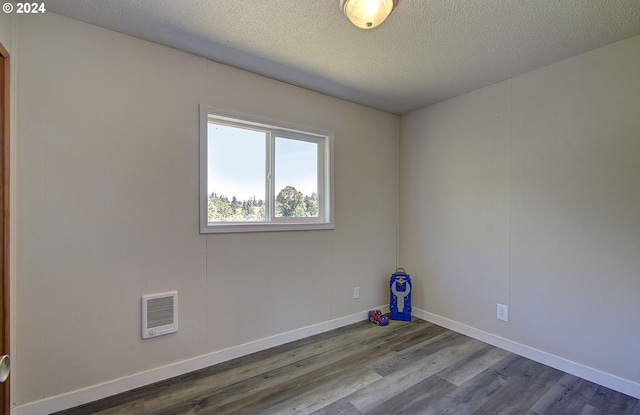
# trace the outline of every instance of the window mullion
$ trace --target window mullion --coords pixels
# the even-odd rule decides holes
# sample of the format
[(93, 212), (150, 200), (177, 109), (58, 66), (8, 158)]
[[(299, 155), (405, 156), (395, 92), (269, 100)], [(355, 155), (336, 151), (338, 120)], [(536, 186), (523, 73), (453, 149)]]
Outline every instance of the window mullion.
[(268, 222), (272, 222), (275, 217), (275, 173), (274, 169), (275, 163), (275, 138), (273, 132), (268, 131), (266, 135), (266, 158), (267, 156), (266, 165), (266, 187), (265, 210), (265, 220)]

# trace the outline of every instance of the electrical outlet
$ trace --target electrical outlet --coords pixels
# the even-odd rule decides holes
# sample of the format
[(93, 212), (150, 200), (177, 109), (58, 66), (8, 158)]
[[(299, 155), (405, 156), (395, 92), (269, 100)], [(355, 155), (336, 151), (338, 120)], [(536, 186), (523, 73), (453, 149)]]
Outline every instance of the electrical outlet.
[(353, 299), (358, 299), (359, 297), (359, 287), (354, 287), (353, 292)]
[(498, 303), (497, 306), (497, 319), (508, 322), (508, 307), (509, 306)]

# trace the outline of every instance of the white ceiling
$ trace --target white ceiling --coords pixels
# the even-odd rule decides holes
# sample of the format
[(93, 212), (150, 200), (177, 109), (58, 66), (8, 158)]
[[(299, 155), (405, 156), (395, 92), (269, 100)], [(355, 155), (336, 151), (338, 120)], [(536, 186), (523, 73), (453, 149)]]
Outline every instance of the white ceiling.
[(49, 11), (188, 52), (292, 84), (397, 114), (402, 114), (476, 89), (614, 42), (640, 34), (640, 0), (399, 0), (396, 8), (386, 22), (372, 30), (356, 29), (342, 14), (337, 0), (48, 0), (46, 6)]

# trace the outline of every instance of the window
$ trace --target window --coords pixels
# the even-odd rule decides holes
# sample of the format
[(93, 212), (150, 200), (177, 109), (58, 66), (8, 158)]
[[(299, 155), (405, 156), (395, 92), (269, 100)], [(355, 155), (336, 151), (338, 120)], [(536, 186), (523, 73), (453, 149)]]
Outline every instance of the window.
[(332, 155), (333, 132), (250, 115), (226, 111), (200, 105), (200, 232), (208, 233), (333, 229)]

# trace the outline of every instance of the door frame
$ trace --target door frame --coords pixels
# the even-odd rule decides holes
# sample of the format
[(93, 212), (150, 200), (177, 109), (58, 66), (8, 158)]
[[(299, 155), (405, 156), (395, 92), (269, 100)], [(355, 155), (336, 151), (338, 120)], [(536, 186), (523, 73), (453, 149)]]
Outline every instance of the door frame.
[[(9, 234), (10, 222), (10, 163), (10, 105), (10, 58), (7, 50), (0, 42), (0, 71), (0, 84), (0, 183), (0, 233), (0, 299), (1, 303), (0, 308), (0, 355), (10, 354), (10, 254), (9, 250), (10, 244)], [(0, 412), (10, 414), (10, 378), (0, 385)]]

